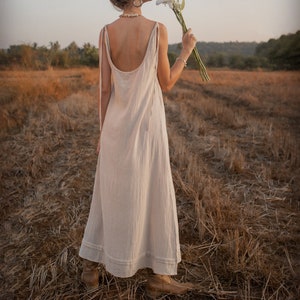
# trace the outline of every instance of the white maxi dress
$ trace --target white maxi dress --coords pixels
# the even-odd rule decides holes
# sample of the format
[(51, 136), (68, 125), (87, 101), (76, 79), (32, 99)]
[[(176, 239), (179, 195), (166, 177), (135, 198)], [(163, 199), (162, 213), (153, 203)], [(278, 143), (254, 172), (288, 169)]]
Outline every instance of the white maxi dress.
[(162, 93), (157, 76), (158, 48), (158, 23), (156, 23), (151, 33), (144, 58), (140, 66), (133, 71), (125, 72), (118, 69), (113, 63), (110, 56), (109, 38), (105, 27), (104, 36), (107, 54), (112, 73), (112, 92), (101, 134), (101, 147), (98, 158), (93, 194), (90, 211), (79, 254), (83, 258), (104, 264), (107, 271), (118, 277), (132, 277), (140, 268), (150, 268), (157, 274), (173, 275), (177, 274), (177, 265), (181, 259), (175, 194), (172, 178), (169, 157), (169, 150), (164, 107)]

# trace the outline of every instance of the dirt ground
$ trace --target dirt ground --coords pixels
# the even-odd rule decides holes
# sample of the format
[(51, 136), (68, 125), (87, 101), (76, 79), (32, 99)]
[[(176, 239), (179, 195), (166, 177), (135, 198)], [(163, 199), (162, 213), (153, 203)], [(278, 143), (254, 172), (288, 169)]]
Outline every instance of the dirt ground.
[[(224, 70), (210, 70), (210, 83), (202, 83), (196, 71), (187, 70), (171, 92), (164, 94), (173, 178), (176, 192), (183, 262), (179, 264), (177, 279), (197, 283), (197, 290), (180, 297), (167, 295), (160, 299), (297, 299), (300, 294), (300, 216), (299, 211), (300, 189), (299, 154), (300, 122), (300, 72), (244, 72)], [(76, 69), (70, 70), (34, 72), (0, 71), (0, 207), (0, 299), (147, 299), (145, 292), (147, 270), (141, 270), (134, 277), (127, 279), (114, 278), (101, 267), (100, 289), (87, 294), (80, 280), (81, 266), (78, 252), (89, 209), (97, 158), (96, 147), (98, 136), (97, 97), (97, 69)]]

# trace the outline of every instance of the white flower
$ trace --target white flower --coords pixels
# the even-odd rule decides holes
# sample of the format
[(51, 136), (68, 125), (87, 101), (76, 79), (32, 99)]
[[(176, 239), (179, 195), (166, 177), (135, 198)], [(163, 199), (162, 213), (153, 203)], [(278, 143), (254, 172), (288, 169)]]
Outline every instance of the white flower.
[[(173, 11), (177, 19), (181, 25), (184, 33), (188, 30), (183, 17), (182, 12), (185, 6), (185, 0), (156, 0), (156, 5), (164, 4), (169, 6)], [(205, 81), (209, 81), (210, 79), (207, 73), (205, 66), (202, 61), (199, 54), (197, 47), (193, 48), (193, 53), (194, 57), (198, 64), (199, 68), (200, 75), (204, 82)]]
[(171, 9), (173, 9), (173, 3), (176, 1), (172, 0), (157, 0), (156, 3), (156, 5), (164, 4), (164, 5), (168, 4)]
[(182, 11), (184, 8), (185, 4), (185, 0), (182, 0), (181, 4), (180, 1), (181, 0), (157, 0), (156, 3), (156, 5), (164, 4), (166, 5), (167, 3), (172, 10), (174, 8), (180, 11)]

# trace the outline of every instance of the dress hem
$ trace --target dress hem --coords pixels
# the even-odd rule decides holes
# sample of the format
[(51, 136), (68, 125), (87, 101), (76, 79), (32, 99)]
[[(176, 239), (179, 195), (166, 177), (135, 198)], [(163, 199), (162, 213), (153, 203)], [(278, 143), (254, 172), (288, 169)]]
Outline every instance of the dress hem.
[(177, 275), (177, 266), (181, 259), (181, 255), (179, 250), (177, 253), (177, 258), (175, 259), (154, 257), (151, 253), (145, 253), (138, 258), (130, 261), (124, 261), (113, 258), (106, 254), (101, 246), (95, 245), (83, 240), (79, 253), (80, 257), (85, 259), (103, 264), (108, 272), (117, 277), (124, 278), (132, 277), (138, 270), (146, 268), (151, 268), (155, 274), (166, 275)]

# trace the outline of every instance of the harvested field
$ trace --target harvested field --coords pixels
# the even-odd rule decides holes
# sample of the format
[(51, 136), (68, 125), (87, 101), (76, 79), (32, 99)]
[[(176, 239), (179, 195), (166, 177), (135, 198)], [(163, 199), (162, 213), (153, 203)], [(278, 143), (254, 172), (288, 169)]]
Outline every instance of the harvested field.
[[(176, 191), (183, 261), (179, 266), (177, 279), (195, 282), (199, 289), (181, 297), (167, 296), (162, 299), (297, 299), (300, 295), (300, 153), (300, 72), (261, 72), (211, 71), (212, 81), (203, 85), (195, 71), (185, 71), (182, 78), (171, 92), (165, 94), (172, 171)], [(26, 72), (18, 71), (0, 71), (0, 180), (1, 221), (0, 242), (0, 299), (147, 299), (145, 294), (146, 270), (141, 270), (131, 279), (116, 279), (101, 268), (100, 289), (87, 294), (80, 281), (81, 266), (78, 251), (89, 210), (97, 158), (96, 147), (98, 136), (97, 103), (97, 70), (77, 69), (73, 70)]]

